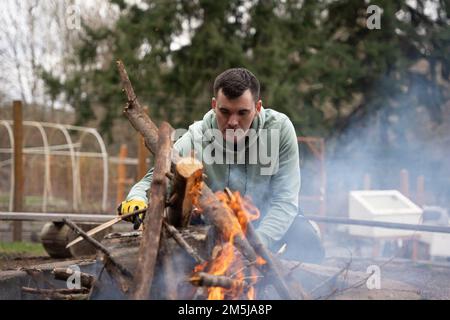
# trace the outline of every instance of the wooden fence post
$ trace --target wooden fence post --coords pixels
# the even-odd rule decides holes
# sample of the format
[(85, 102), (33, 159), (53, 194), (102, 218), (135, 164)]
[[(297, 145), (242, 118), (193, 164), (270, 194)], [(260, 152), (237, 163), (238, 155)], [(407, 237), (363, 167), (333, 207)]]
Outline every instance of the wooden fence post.
[[(23, 128), (22, 105), (22, 101), (13, 101), (13, 124), (14, 146), (14, 183), (13, 206), (13, 212), (23, 212), (23, 204), (24, 196), (23, 198), (24, 188), (23, 163)], [(13, 224), (13, 241), (22, 241), (22, 221), (15, 221)]]
[(122, 144), (120, 148), (119, 157), (119, 161), (117, 169), (117, 192), (116, 203), (118, 204), (124, 201), (125, 194), (126, 172), (126, 165), (124, 162), (128, 154), (127, 145), (123, 144)]
[(419, 206), (423, 206), (425, 203), (425, 179), (423, 175), (421, 175), (417, 177), (417, 187), (416, 198), (416, 202)]
[(407, 170), (406, 169), (402, 169), (400, 172), (400, 192), (407, 197), (409, 197), (409, 174)]

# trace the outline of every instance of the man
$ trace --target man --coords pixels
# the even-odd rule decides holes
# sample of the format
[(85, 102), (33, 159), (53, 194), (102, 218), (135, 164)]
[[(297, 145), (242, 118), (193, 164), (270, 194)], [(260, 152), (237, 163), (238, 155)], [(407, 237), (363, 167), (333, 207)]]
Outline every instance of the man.
[[(304, 261), (319, 262), (324, 254), (320, 239), (311, 224), (299, 215), (298, 201), (300, 186), (299, 154), (296, 133), (293, 125), (287, 116), (272, 109), (264, 109), (259, 96), (261, 88), (256, 77), (249, 71), (243, 68), (233, 68), (225, 71), (216, 78), (214, 84), (214, 96), (211, 101), (211, 110), (204, 115), (203, 119), (191, 125), (188, 130), (173, 146), (183, 157), (193, 154), (203, 162), (205, 173), (207, 177), (205, 181), (212, 191), (222, 191), (227, 187), (233, 191), (239, 191), (241, 195), (248, 196), (260, 211), (261, 217), (255, 223), (256, 231), (263, 243), (272, 250), (278, 250), (287, 242), (286, 251), (282, 257)], [(126, 199), (119, 207), (119, 214), (125, 214), (148, 206), (147, 193), (152, 179), (153, 169), (150, 170), (141, 181), (134, 185)], [(136, 228), (142, 222), (138, 216), (134, 221)]]

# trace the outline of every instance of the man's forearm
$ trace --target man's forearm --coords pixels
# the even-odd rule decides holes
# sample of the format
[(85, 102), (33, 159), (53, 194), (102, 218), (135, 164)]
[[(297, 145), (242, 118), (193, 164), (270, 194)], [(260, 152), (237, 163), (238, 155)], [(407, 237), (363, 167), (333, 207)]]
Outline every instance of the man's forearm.
[(147, 204), (148, 200), (147, 195), (147, 191), (150, 187), (152, 181), (153, 173), (153, 168), (151, 168), (143, 178), (137, 183), (133, 186), (128, 195), (126, 199), (127, 201), (133, 199), (140, 199), (146, 202)]
[(298, 205), (293, 203), (287, 202), (281, 202), (277, 203), (273, 203), (268, 213), (263, 219), (256, 230), (261, 239), (267, 247), (271, 248), (276, 242), (281, 240), (291, 225), (296, 216), (298, 212)]

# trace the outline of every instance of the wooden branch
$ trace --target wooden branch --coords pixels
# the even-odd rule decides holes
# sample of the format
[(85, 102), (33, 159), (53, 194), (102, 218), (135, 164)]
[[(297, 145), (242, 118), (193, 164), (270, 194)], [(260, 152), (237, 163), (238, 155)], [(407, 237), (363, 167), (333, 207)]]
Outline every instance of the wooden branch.
[(67, 225), (75, 232), (79, 235), (81, 236), (88, 242), (103, 253), (120, 272), (120, 273), (126, 277), (131, 278), (132, 278), (132, 274), (123, 266), (116, 261), (113, 257), (109, 250), (99, 242), (90, 236), (80, 228), (74, 223), (71, 221), (67, 219), (63, 219), (63, 222)]
[(85, 288), (77, 289), (63, 289), (65, 288), (59, 289), (44, 289), (38, 288), (22, 287), (22, 291), (26, 293), (35, 294), (39, 294), (50, 295), (55, 293), (66, 294), (87, 294), (89, 293), (89, 289)]
[(234, 289), (245, 288), (249, 285), (244, 281), (236, 280), (229, 277), (223, 276), (213, 275), (203, 272), (197, 272), (189, 278), (190, 283), (195, 286), (214, 287), (221, 287), (227, 289)]
[[(247, 229), (247, 237), (250, 243), (255, 250), (256, 253), (260, 256), (266, 261), (266, 265), (259, 267), (257, 266), (258, 270), (264, 274), (267, 278), (272, 280), (271, 284), (273, 285), (279, 294), (281, 299), (288, 299), (292, 300), (293, 298), (287, 285), (279, 269), (276, 259), (263, 244), (256, 233), (252, 224), (248, 222)], [(302, 296), (303, 299), (307, 297), (306, 291), (301, 288)]]
[(163, 217), (167, 192), (167, 179), (165, 173), (170, 170), (171, 139), (170, 140), (171, 130), (169, 123), (163, 122), (159, 130), (159, 145), (158, 152), (156, 156), (153, 178), (148, 195), (149, 203), (146, 215), (144, 221), (144, 230), (139, 250), (133, 289), (132, 298), (141, 300), (149, 297), (159, 247), (162, 224)]
[(157, 126), (153, 123), (144, 110), (141, 106), (139, 102), (132, 86), (125, 68), (121, 61), (117, 61), (117, 66), (119, 71), (123, 89), (127, 97), (127, 104), (124, 111), (125, 115), (130, 119), (131, 117), (134, 121), (130, 121), (133, 126), (137, 131), (141, 133), (144, 138), (145, 144), (148, 149), (154, 154), (157, 149), (158, 143), (158, 130)]
[(203, 166), (201, 162), (194, 158), (182, 158), (176, 165), (172, 191), (170, 199), (172, 199), (169, 211), (168, 218), (169, 223), (177, 228), (182, 227), (186, 227), (190, 222), (193, 205), (198, 198), (201, 188), (203, 173)]
[[(72, 276), (75, 271), (69, 268), (54, 268), (52, 272), (56, 280), (66, 280), (71, 276)], [(95, 281), (95, 277), (91, 275), (86, 273), (80, 272), (80, 278), (81, 286), (90, 289), (93, 285)]]
[(192, 258), (199, 264), (205, 263), (205, 260), (201, 257), (199, 255), (195, 249), (186, 242), (181, 234), (176, 228), (164, 221), (163, 222), (164, 226), (168, 233)]
[(42, 289), (36, 288), (22, 287), (22, 291), (26, 293), (42, 295), (50, 299), (55, 300), (87, 300), (89, 296), (89, 290), (85, 288), (81, 289)]
[[(350, 259), (343, 268), (342, 268), (337, 272), (326, 279), (320, 283), (310, 291), (311, 293), (312, 294), (320, 289), (321, 289), (326, 286), (329, 286), (330, 283), (335, 283), (339, 276), (343, 274), (344, 272), (348, 272), (349, 271), (352, 260)], [(372, 275), (371, 273), (370, 276)]]
[(110, 276), (118, 286), (120, 290), (121, 290), (123, 294), (127, 294), (132, 286), (132, 282), (133, 278), (127, 277), (122, 274), (115, 265), (113, 261), (108, 257), (106, 256), (103, 262), (104, 264), (105, 269), (106, 269)]

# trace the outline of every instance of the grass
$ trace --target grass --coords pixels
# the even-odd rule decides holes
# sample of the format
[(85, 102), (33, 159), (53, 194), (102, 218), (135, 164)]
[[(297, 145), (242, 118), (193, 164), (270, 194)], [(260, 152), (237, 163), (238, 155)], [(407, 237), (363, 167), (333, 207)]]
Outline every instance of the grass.
[(24, 242), (0, 242), (0, 255), (5, 254), (3, 255), (18, 254), (23, 254), (37, 256), (46, 255), (45, 249), (43, 248), (42, 244), (38, 243)]
[[(24, 198), (24, 205), (27, 210), (40, 210), (42, 206), (43, 198), (39, 195), (26, 195)], [(47, 199), (47, 210), (59, 210), (68, 206), (68, 201), (65, 199), (52, 197)], [(9, 200), (9, 193), (0, 193), (0, 206), (1, 210), (6, 211), (8, 210)]]

